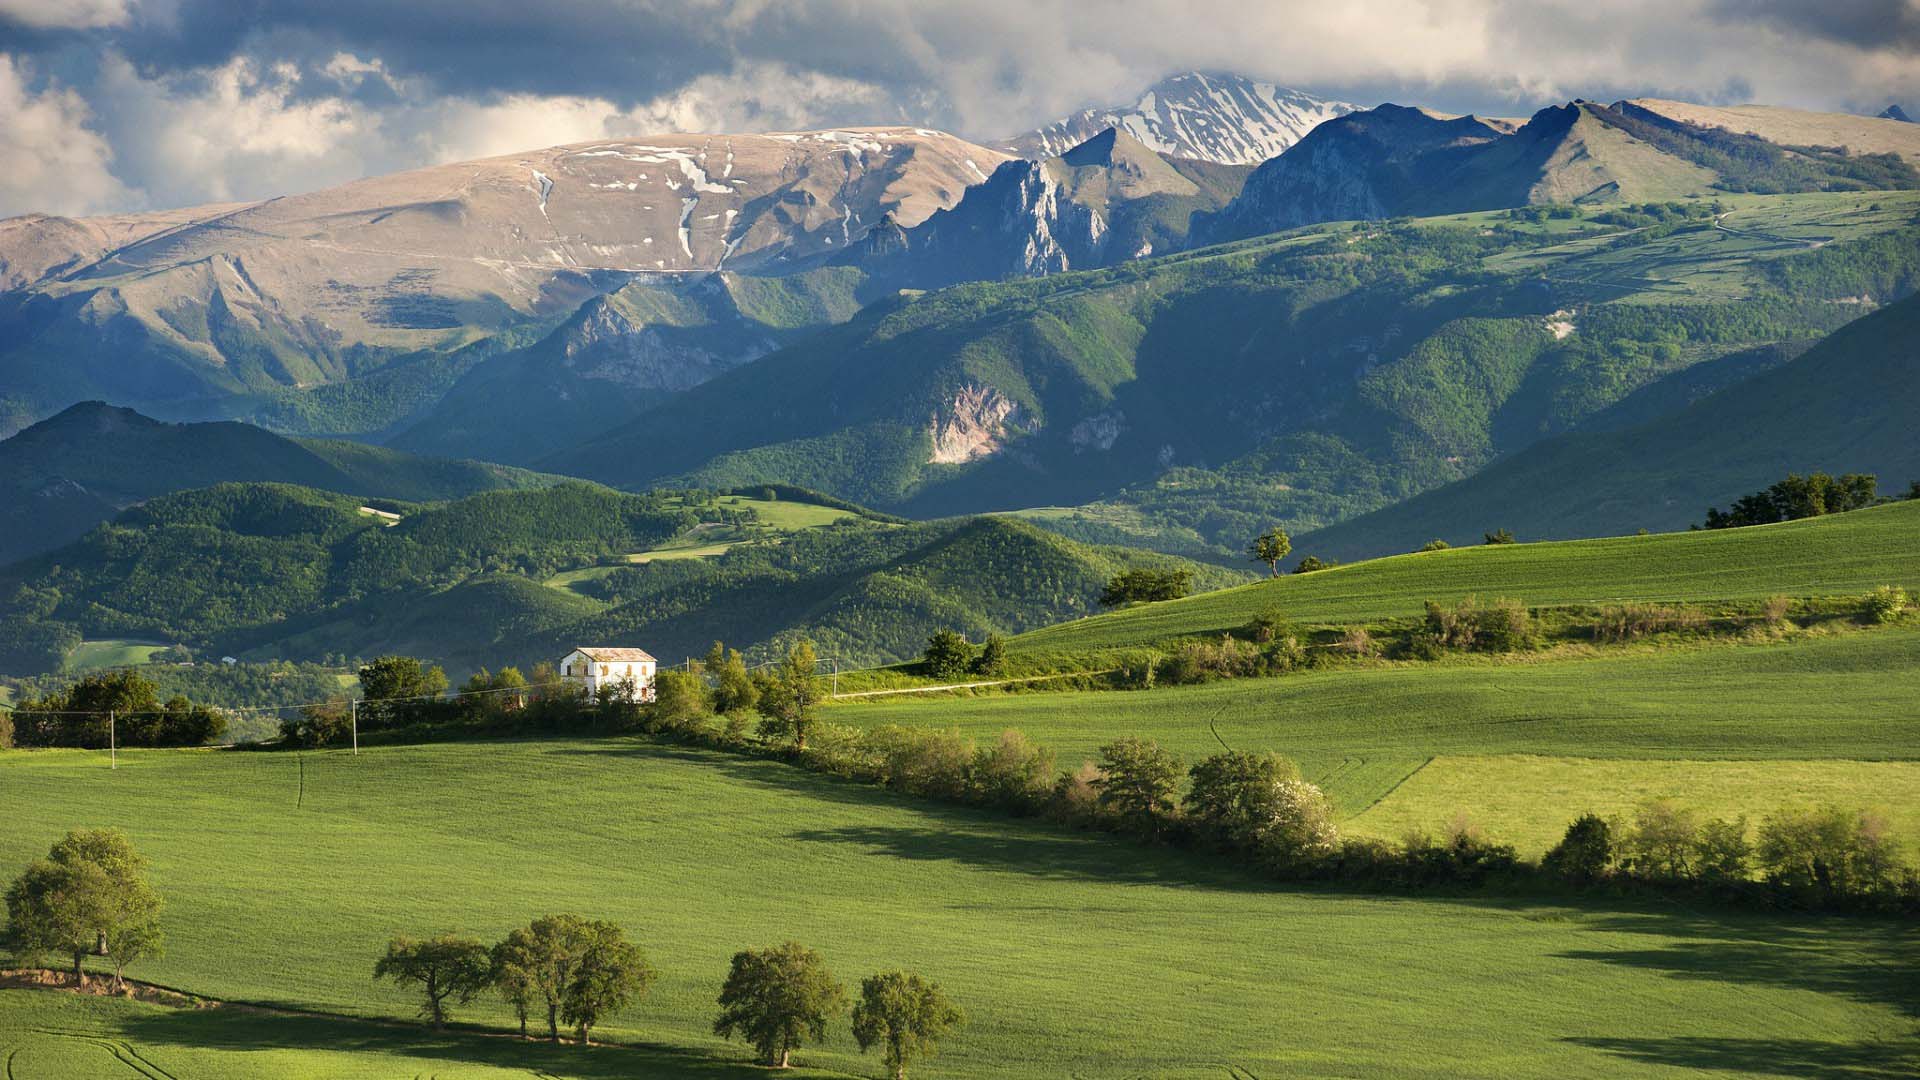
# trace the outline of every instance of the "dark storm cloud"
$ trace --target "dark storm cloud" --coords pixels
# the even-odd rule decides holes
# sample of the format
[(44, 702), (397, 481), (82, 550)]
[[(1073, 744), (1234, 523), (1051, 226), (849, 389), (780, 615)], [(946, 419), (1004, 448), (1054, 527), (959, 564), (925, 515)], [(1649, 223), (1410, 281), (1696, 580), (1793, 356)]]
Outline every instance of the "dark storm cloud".
[(254, 197), (417, 165), (580, 139), (688, 128), (742, 130), (907, 121), (992, 140), (1089, 105), (1128, 101), (1161, 75), (1189, 69), (1232, 71), (1366, 105), (1387, 101), (1513, 117), (1577, 95), (1600, 100), (1651, 95), (1718, 103), (1749, 101), (1868, 112), (1920, 96), (1918, 0), (1382, 0), (1337, 4), (1313, 0), (137, 0), (0, 0), (0, 126), (0, 151), (47, 166), (0, 176), (0, 214), (32, 208), (72, 211)]
[(1822, 39), (1867, 50), (1891, 50), (1920, 55), (1920, 5), (1911, 0), (1721, 0), (1715, 13), (1721, 20), (1753, 19), (1789, 32), (1807, 34)]

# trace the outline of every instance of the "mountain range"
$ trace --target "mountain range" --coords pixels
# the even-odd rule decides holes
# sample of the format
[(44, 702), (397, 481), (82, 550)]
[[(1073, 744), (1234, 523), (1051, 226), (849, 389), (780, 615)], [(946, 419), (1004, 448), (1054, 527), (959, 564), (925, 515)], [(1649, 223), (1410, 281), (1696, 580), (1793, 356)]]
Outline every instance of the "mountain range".
[(1185, 72), (1156, 82), (1129, 105), (1089, 108), (1016, 137), (995, 142), (995, 146), (1015, 156), (1037, 159), (1061, 155), (1111, 127), (1120, 130), (1156, 153), (1175, 158), (1252, 166), (1280, 154), (1325, 120), (1353, 111), (1356, 106), (1229, 73)]
[[(1816, 339), (1913, 291), (1920, 127), (1893, 119), (1645, 99), (1557, 104), (1519, 122), (1390, 105), (1362, 110), (1234, 77), (1188, 73), (1155, 85), (1129, 108), (1094, 109), (993, 149), (925, 128), (611, 139), (412, 171), (263, 202), (81, 220), (31, 216), (0, 224), (0, 433), (26, 427), (77, 401), (101, 397), (167, 420), (245, 419), (304, 439), (300, 451), (338, 461), (345, 436), (397, 452), (381, 468), (452, 476), (450, 461), (478, 459), (633, 487), (791, 483), (913, 515), (1065, 508), (1034, 519), (1067, 535), (1229, 559), (1263, 523), (1322, 528), (1459, 481), (1565, 434), (1598, 435), (1654, 421), (1784, 364)], [(35, 465), (10, 490), (57, 521), (59, 538), (177, 484)], [(181, 465), (186, 480), (269, 479), (399, 499), (369, 473), (314, 471), (291, 461), (249, 472)], [(506, 471), (421, 487), (420, 499), (540, 481)]]

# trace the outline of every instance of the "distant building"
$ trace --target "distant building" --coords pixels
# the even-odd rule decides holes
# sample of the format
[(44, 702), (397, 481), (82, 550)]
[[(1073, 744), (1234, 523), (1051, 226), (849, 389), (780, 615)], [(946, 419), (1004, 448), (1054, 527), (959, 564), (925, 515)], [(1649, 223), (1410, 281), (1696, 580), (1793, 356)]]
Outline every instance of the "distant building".
[(636, 701), (652, 701), (654, 696), (657, 661), (649, 653), (636, 648), (580, 647), (568, 654), (560, 663), (561, 680), (568, 686), (582, 690), (589, 695), (597, 694), (602, 687), (616, 687), (630, 681)]

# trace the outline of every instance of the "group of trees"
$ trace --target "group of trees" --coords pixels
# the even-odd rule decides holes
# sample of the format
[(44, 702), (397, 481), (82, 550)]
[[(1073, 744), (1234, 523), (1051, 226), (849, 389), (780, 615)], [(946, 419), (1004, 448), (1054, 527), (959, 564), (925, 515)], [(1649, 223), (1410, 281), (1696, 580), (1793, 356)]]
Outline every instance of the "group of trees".
[(1577, 886), (1630, 882), (1695, 885), (1726, 889), (1751, 887), (1755, 878), (1792, 898), (1820, 904), (1849, 904), (1865, 899), (1905, 897), (1909, 905), (1920, 898), (1914, 869), (1903, 864), (1885, 817), (1877, 812), (1855, 812), (1832, 806), (1787, 809), (1767, 817), (1752, 831), (1745, 816), (1706, 820), (1672, 799), (1654, 799), (1639, 804), (1632, 816), (1608, 820), (1588, 812), (1571, 823), (1561, 841), (1541, 860), (1541, 871)]
[(1711, 507), (1707, 509), (1704, 529), (1718, 529), (1767, 524), (1856, 510), (1878, 502), (1877, 477), (1871, 474), (1845, 474), (1836, 478), (1821, 471), (1804, 475), (1792, 474), (1765, 489), (1739, 498), (1725, 512)]
[(148, 862), (118, 829), (73, 830), (52, 846), (45, 858), (32, 862), (7, 890), (7, 949), (24, 964), (35, 965), (48, 954), (71, 959), (71, 972), (76, 985), (85, 985), (84, 959), (89, 955), (102, 955), (113, 965), (115, 988), (124, 986), (124, 970), (130, 963), (162, 954), (163, 938), (158, 919), (163, 904), (146, 877)]
[[(119, 669), (89, 675), (65, 688), (22, 701), (13, 712), (12, 746), (33, 747), (107, 748), (111, 743), (128, 747), (167, 747), (203, 745), (220, 739), (226, 732), (226, 718), (218, 711), (176, 694), (162, 703), (155, 685), (135, 670)], [(0, 749), (9, 744), (0, 736)]]
[(1114, 607), (1137, 602), (1149, 602), (1177, 599), (1190, 595), (1192, 588), (1192, 573), (1185, 569), (1156, 569), (1143, 567), (1124, 571), (1112, 577), (1101, 593), (1100, 602), (1103, 606)]
[[(528, 1015), (544, 1008), (549, 1039), (560, 1043), (562, 1023), (572, 1030), (580, 1045), (589, 1045), (593, 1028), (643, 999), (658, 974), (617, 924), (562, 914), (539, 918), (491, 946), (447, 933), (424, 940), (396, 936), (374, 966), (373, 976), (415, 989), (421, 999), (420, 1016), (437, 1030), (443, 1027), (453, 1006), (464, 1005), (491, 989), (515, 1011), (522, 1039), (528, 1037)], [(717, 1000), (721, 1010), (712, 1027), (716, 1034), (750, 1043), (768, 1066), (788, 1068), (793, 1050), (824, 1038), (831, 1021), (846, 1010), (847, 994), (817, 952), (789, 941), (777, 947), (736, 952)], [(934, 1053), (939, 1040), (964, 1022), (964, 1014), (950, 1002), (938, 984), (898, 970), (867, 977), (852, 1011), (854, 1036), (863, 1050), (879, 1048), (892, 1075), (903, 1080), (909, 1063)]]
[[(846, 990), (835, 980), (819, 954), (792, 941), (773, 948), (736, 952), (718, 999), (721, 1011), (714, 1024), (714, 1033), (729, 1038), (736, 1036), (755, 1047), (766, 1066), (788, 1068), (792, 1051), (808, 1041), (823, 1040), (832, 1020), (846, 1008)], [(888, 1070), (896, 1080), (904, 1080), (911, 1062), (934, 1054), (941, 1039), (966, 1022), (964, 1013), (948, 999), (938, 984), (912, 973), (896, 971), (866, 977), (852, 1011), (852, 1031), (862, 1051), (880, 1050)]]
[(465, 1005), (486, 990), (494, 990), (514, 1009), (523, 1038), (528, 1035), (528, 1016), (536, 1008), (544, 1009), (550, 1039), (560, 1041), (561, 1024), (567, 1024), (584, 1046), (596, 1025), (644, 997), (657, 974), (618, 924), (562, 914), (545, 916), (514, 930), (490, 948), (478, 941), (444, 933), (421, 941), (405, 936), (393, 938), (374, 968), (374, 977), (417, 988), (422, 998), (421, 1017), (437, 1029), (444, 1025), (452, 1005)]
[(954, 630), (942, 629), (931, 635), (921, 660), (922, 671), (933, 678), (950, 679), (971, 675), (990, 677), (1004, 674), (1007, 666), (1007, 646), (1004, 638), (998, 634), (989, 634), (977, 651), (965, 636)]

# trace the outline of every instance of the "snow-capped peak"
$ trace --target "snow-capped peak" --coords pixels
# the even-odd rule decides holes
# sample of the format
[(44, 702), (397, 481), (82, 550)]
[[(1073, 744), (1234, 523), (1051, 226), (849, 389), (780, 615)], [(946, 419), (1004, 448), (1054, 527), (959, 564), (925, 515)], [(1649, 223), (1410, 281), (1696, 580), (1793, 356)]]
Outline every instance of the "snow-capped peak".
[(1120, 129), (1158, 153), (1169, 156), (1234, 164), (1257, 164), (1281, 153), (1321, 122), (1356, 110), (1351, 104), (1325, 100), (1304, 92), (1231, 74), (1189, 72), (1168, 77), (1150, 87), (1131, 105), (1088, 109), (1002, 143), (998, 148), (1027, 158), (1042, 158), (1061, 154), (1110, 126)]

